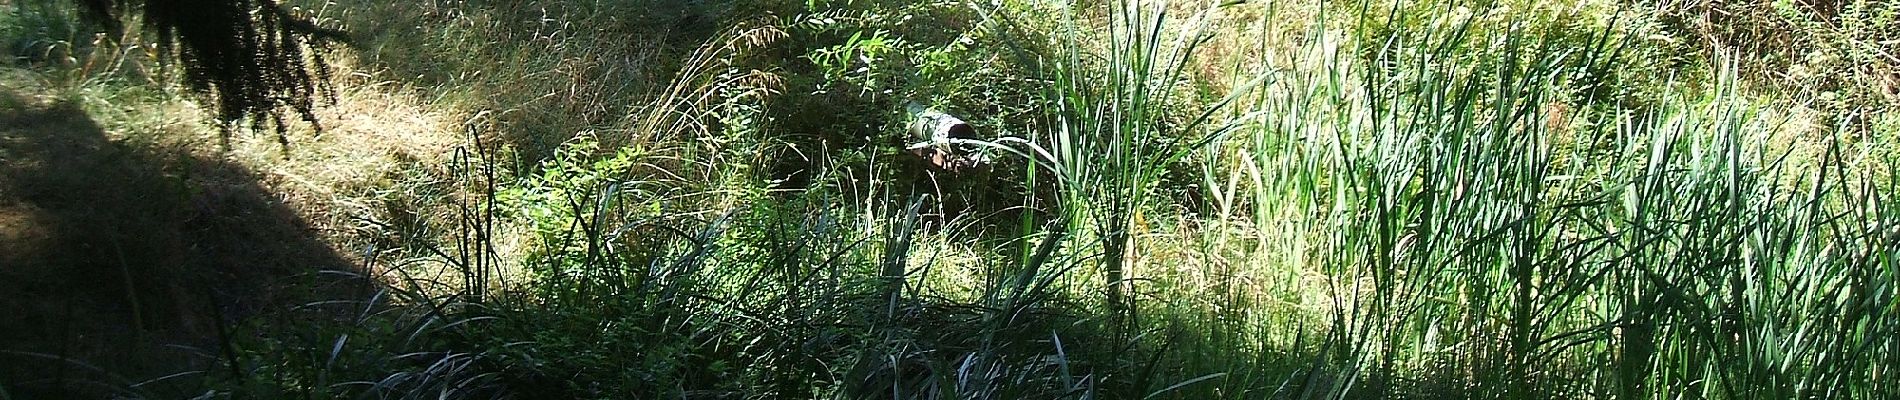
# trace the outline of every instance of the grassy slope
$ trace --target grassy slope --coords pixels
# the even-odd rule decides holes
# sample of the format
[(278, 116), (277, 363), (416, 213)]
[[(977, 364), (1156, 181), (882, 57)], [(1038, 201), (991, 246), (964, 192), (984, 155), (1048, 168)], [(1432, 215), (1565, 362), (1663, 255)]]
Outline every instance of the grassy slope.
[(12, 44), (59, 43), (45, 53), (9, 47), (22, 57), (3, 67), (4, 177), (0, 179), (0, 232), (6, 239), (0, 250), (7, 298), (1, 354), (6, 360), (0, 379), (12, 394), (27, 398), (114, 393), (164, 397), (198, 386), (183, 371), (214, 368), (226, 330), (235, 322), (263, 318), (309, 302), (366, 293), (360, 284), (337, 286), (323, 271), (353, 271), (384, 234), (361, 217), (408, 211), (441, 173), (438, 166), (450, 145), (461, 140), (441, 111), (427, 110), (423, 102), (346, 68), (339, 72), (340, 102), (320, 112), (329, 129), (320, 137), (301, 129), (295, 149), (280, 148), (266, 134), (237, 136), (229, 150), (220, 150), (217, 131), (203, 120), (205, 113), (173, 87), (148, 80), (139, 52), (122, 58), (100, 51), (61, 61), (73, 39), (56, 29), (32, 31), (31, 22), (71, 17), (70, 10), (33, 8), (35, 4), (5, 4)]
[[(1302, 4), (1234, 8), (1191, 67), (1203, 90), (1161, 112), (1187, 115), (1260, 66), (1283, 71), (1232, 109), (1242, 129), (1192, 162), (1158, 176), (1153, 197), (1108, 214), (1076, 214), (1112, 191), (1061, 200), (1062, 184), (1008, 164), (967, 196), (965, 216), (913, 232), (906, 208), (921, 174), (853, 135), (891, 113), (884, 89), (942, 98), (947, 107), (991, 116), (984, 128), (1054, 146), (1043, 133), (1076, 115), (1037, 114), (1056, 100), (1033, 89), (1050, 70), (1019, 58), (958, 58), (1036, 48), (1061, 22), (1047, 9), (1010, 15), (1018, 29), (968, 26), (978, 15), (955, 5), (839, 7), (831, 13), (780, 16), (788, 37), (691, 56), (693, 46), (746, 36), (707, 28), (722, 11), (660, 4), (598, 3), (548, 11), (522, 5), (346, 4), (313, 12), (345, 21), (368, 38), (359, 63), (346, 63), (340, 103), (325, 110), (328, 130), (284, 152), (266, 140), (243, 140), (222, 156), (205, 145), (210, 132), (195, 122), (151, 122), (183, 104), (167, 95), (117, 96), (135, 85), (60, 82), (84, 108), (19, 99), (20, 120), (101, 121), (87, 130), (160, 157), (107, 162), (108, 177), (212, 163), (237, 171), (158, 179), (171, 187), (232, 186), (273, 199), (271, 221), (246, 220), (248, 205), (211, 209), (211, 220), (285, 233), (327, 259), (295, 265), (367, 264), (393, 284), (391, 309), (341, 325), (264, 322), (249, 326), (237, 367), (208, 373), (202, 384), (227, 392), (269, 397), (308, 390), (578, 397), (645, 395), (908, 396), (920, 392), (1018, 399), (1076, 392), (1090, 396), (1321, 397), (1408, 393), (1425, 397), (1664, 397), (1687, 381), (1724, 382), (1702, 387), (1708, 397), (1786, 396), (1819, 379), (1843, 378), (1865, 396), (1895, 389), (1863, 384), (1893, 345), (1868, 335), (1892, 329), (1891, 287), (1851, 283), (1883, 280), (1880, 230), (1892, 227), (1883, 201), (1856, 199), (1881, 190), (1891, 131), (1831, 153), (1829, 117), (1716, 89), (1732, 79), (1664, 76), (1704, 60), (1646, 43), (1631, 49), (1632, 58), (1683, 57), (1683, 62), (1622, 69), (1605, 100), (1571, 88), (1531, 86), (1507, 106), (1436, 103), (1423, 92), (1496, 96), (1486, 90), (1499, 39), (1517, 35), (1583, 47), (1607, 5), (1480, 10), (1471, 37), (1443, 36), (1458, 11), (1421, 6), (1387, 22)], [(1130, 323), (1103, 305), (1099, 240), (1118, 225), (1129, 228), (1124, 263), (1139, 317)], [(453, 152), (470, 131), (500, 144), (502, 190), (485, 194)], [(1443, 56), (1451, 67), (1420, 64), (1384, 81), (1361, 76), (1385, 35), (1399, 39), (1398, 61)], [(0, 213), (11, 244), (61, 237), (24, 211), (74, 203), (57, 199)], [(1800, 350), (1783, 369), (1709, 368), (1711, 360), (1763, 358), (1769, 348)], [(1803, 287), (1839, 289), (1863, 308), (1832, 309), (1828, 299), (1766, 296)], [(976, 43), (960, 49), (928, 23), (892, 23), (891, 14), (932, 16)], [(519, 270), (460, 277), (488, 250)], [(186, 220), (131, 223), (186, 231), (172, 235), (219, 243)], [(1872, 359), (1830, 360), (1827, 345), (1865, 346)], [(1066, 212), (1078, 221), (1064, 235), (1044, 231), (1041, 218)], [(471, 300), (492, 279), (518, 283), (517, 293)], [(832, 68), (809, 55), (842, 48), (861, 56)], [(1119, 126), (1163, 130), (1186, 117), (1159, 115)], [(1664, 34), (1640, 14), (1622, 28), (1628, 37)], [(894, 48), (844, 40), (854, 28), (879, 32)], [(1534, 123), (1484, 128), (1510, 113), (1534, 113)], [(1746, 313), (1738, 325), (1709, 325), (1711, 311)], [(1869, 224), (1845, 227), (1807, 222), (1841, 214)], [(889, 81), (878, 76), (911, 68), (941, 74)], [(1457, 135), (1478, 139), (1447, 147), (1415, 145)], [(22, 341), (41, 354), (56, 346), (42, 334)], [(1770, 260), (1718, 265), (1684, 261), (1730, 257)], [(1701, 342), (1724, 337), (1762, 337), (1737, 347)], [(889, 287), (889, 271), (911, 271), (900, 290)], [(698, 61), (711, 62), (703, 73), (670, 74)], [(931, 63), (939, 58), (982, 60), (951, 68)], [(688, 96), (666, 96), (669, 81), (685, 83)], [(1548, 347), (1545, 338), (1574, 338), (1578, 347)], [(1442, 131), (1420, 126), (1459, 123), (1478, 128)], [(694, 113), (677, 119), (651, 117), (668, 109)], [(1724, 282), (1753, 276), (1785, 276), (1762, 282)], [(100, 310), (100, 320), (127, 321), (127, 316)], [(199, 327), (179, 334), (208, 344)], [(54, 185), (61, 194), (101, 190)], [(786, 181), (811, 183), (786, 195)], [(162, 282), (129, 292), (180, 287)]]
[[(204, 352), (213, 351), (222, 323), (302, 301), (303, 292), (284, 289), (311, 278), (310, 271), (319, 268), (346, 269), (351, 263), (331, 246), (257, 171), (176, 142), (192, 125), (140, 125), (156, 133), (136, 134), (112, 130), (81, 103), (36, 92), (16, 92), (14, 88), (37, 88), (38, 84), (9, 67), (0, 142), (5, 172), (0, 181), (0, 215), (7, 221), (0, 230), (7, 244), (0, 250), (1, 280), (8, 295), (4, 306), (5, 376), (19, 396), (56, 396), (40, 389), (71, 387), (95, 394), (179, 370), (213, 365)], [(169, 112), (190, 116), (196, 110), (172, 108)]]

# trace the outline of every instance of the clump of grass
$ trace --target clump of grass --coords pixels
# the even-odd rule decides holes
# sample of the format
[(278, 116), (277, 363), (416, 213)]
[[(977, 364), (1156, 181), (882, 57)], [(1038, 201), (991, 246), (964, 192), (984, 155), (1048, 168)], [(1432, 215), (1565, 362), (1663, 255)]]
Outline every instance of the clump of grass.
[[(1176, 97), (1189, 82), (1189, 59), (1211, 36), (1211, 22), (1221, 8), (1209, 6), (1176, 26), (1165, 4), (1144, 2), (1108, 2), (1105, 42), (1092, 42), (1085, 11), (1060, 8), (1067, 23), (1055, 36), (1059, 53), (1043, 65), (1045, 78), (1051, 81), (1043, 100), (1052, 107), (1046, 118), (1048, 131), (1030, 135), (1031, 149), (1024, 152), (1053, 175), (1059, 196), (1060, 229), (1080, 229), (1097, 243), (1107, 305), (1119, 312), (1132, 312), (1125, 264), (1136, 232), (1135, 219), (1150, 203), (1164, 172), (1203, 145), (1221, 136), (1227, 128), (1213, 117), (1245, 88), (1224, 97), (1184, 121), (1175, 121), (1171, 108), (1186, 102)], [(1102, 54), (1093, 54), (1090, 49), (1101, 49)]]
[[(1870, 378), (1881, 366), (1818, 351), (1818, 343), (1869, 343), (1860, 329), (1830, 336), (1837, 324), (1884, 327), (1886, 318), (1782, 297), (1798, 286), (1879, 303), (1891, 295), (1846, 283), (1883, 270), (1884, 261), (1770, 257), (1766, 242), (1844, 249), (1883, 245), (1887, 238), (1862, 234), (1888, 222), (1863, 210), (1880, 208), (1864, 201), (1889, 195), (1872, 175), (1802, 170), (1761, 143), (1780, 132), (1737, 92), (1723, 89), (1699, 100), (1675, 98), (1649, 113), (1593, 115), (1595, 131), (1567, 132), (1553, 128), (1550, 101), (1564, 100), (1577, 76), (1617, 58), (1608, 36), (1581, 50), (1528, 41), (1513, 33), (1481, 35), (1454, 25), (1378, 45), (1366, 67), (1340, 61), (1359, 75), (1289, 74), (1260, 97), (1267, 117), (1248, 127), (1224, 192), (1251, 187), (1253, 203), (1226, 200), (1249, 207), (1256, 228), (1301, 225), (1257, 240), (1263, 254), (1292, 254), (1317, 244), (1319, 257), (1310, 265), (1253, 264), (1295, 275), (1322, 273), (1326, 281), (1311, 287), (1282, 285), (1280, 298), (1317, 299), (1330, 327), (1301, 331), (1300, 337), (1323, 337), (1301, 396), (1332, 397), (1413, 393), (1431, 396), (1521, 398), (1592, 396), (1641, 398), (1683, 395), (1719, 398), (1877, 396), (1893, 389)], [(1475, 66), (1443, 61), (1465, 52), (1485, 54), (1496, 63)], [(1858, 214), (1869, 225), (1856, 228), (1819, 221)], [(1475, 37), (1492, 49), (1462, 48)], [(1716, 79), (1732, 86), (1732, 74)]]
[(1864, 136), (1894, 131), (1900, 123), (1888, 117), (1900, 97), (1900, 82), (1894, 74), (1900, 63), (1894, 43), (1886, 39), (1900, 32), (1900, 7), (1889, 2), (1855, 1), (1816, 3), (1745, 1), (1741, 2), (1686, 2), (1655, 5), (1652, 13), (1660, 26), (1659, 33), (1677, 39), (1680, 47), (1704, 54), (1705, 58), (1732, 57), (1749, 61), (1734, 66), (1740, 78), (1751, 86), (1782, 92), (1782, 96), (1806, 100), (1818, 120), (1832, 131), (1842, 125)]
[[(645, 99), (664, 90), (670, 76), (699, 44), (721, 32), (723, 11), (711, 6), (705, 9), (656, 6), (642, 3), (609, 1), (551, 5), (512, 1), (478, 4), (462, 2), (385, 3), (379, 2), (345, 2), (318, 7), (318, 17), (336, 20), (359, 38), (364, 69), (373, 70), (417, 87), (433, 103), (468, 115), (493, 111), (492, 124), (502, 143), (512, 145), (529, 166), (551, 155), (565, 141), (585, 131), (610, 132), (631, 115), (658, 115), (644, 111)], [(696, 24), (674, 23), (695, 18)]]

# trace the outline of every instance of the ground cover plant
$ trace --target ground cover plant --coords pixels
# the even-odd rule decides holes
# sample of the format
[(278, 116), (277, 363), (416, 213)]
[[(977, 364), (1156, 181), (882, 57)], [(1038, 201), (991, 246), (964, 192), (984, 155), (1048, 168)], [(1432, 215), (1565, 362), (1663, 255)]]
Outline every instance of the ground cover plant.
[[(1881, 97), (1892, 17), (1871, 1), (1833, 7), (1588, 1), (1408, 2), (887, 2), (459, 1), (286, 3), (285, 12), (352, 36), (322, 53), (336, 101), (311, 113), (325, 129), (292, 124), (246, 129), (198, 107), (136, 31), (107, 41), (63, 2), (15, 0), (0, 4), (6, 49), (0, 152), (0, 180), (0, 287), (9, 290), (0, 362), (58, 368), (0, 368), (0, 399), (55, 397), (207, 398), (692, 398), (1879, 399), (1900, 397), (1892, 377), (1900, 363), (1900, 223), (1891, 96)], [(983, 160), (981, 168), (944, 169), (910, 153), (909, 120), (919, 106), (963, 117), (979, 134), (932, 145)], [(94, 253), (87, 226), (150, 233), (132, 257), (46, 256)], [(81, 161), (122, 193), (44, 172)], [(89, 145), (48, 145), (67, 126), (83, 126)], [(116, 280), (100, 290), (50, 290), (112, 273)], [(1793, 31), (1765, 33), (1773, 19), (1802, 22)], [(1791, 66), (1839, 73), (1767, 74)]]

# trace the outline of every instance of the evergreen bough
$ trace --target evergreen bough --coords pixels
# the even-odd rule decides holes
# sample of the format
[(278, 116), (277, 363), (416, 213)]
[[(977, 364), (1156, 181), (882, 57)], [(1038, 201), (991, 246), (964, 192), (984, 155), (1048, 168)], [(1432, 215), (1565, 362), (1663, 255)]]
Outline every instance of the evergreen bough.
[(214, 103), (224, 138), (228, 140), (233, 125), (249, 121), (254, 129), (272, 126), (281, 144), (288, 144), (284, 122), (286, 110), (321, 130), (313, 109), (318, 100), (334, 101), (334, 91), (329, 85), (331, 67), (322, 54), (333, 43), (348, 43), (348, 36), (342, 31), (320, 27), (315, 22), (289, 13), (274, 0), (76, 0), (92, 22), (102, 24), (111, 38), (123, 37), (122, 17), (134, 12), (153, 34), (162, 61), (177, 60), (182, 64), (186, 88)]

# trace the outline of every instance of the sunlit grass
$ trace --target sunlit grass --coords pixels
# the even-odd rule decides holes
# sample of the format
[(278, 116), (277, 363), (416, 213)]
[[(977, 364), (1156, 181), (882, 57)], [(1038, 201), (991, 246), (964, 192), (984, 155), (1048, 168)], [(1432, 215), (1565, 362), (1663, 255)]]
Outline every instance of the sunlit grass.
[[(542, 396), (953, 398), (1888, 398), (1900, 391), (1891, 381), (1900, 352), (1895, 253), (1900, 246), (1900, 211), (1893, 210), (1892, 138), (1811, 123), (1790, 101), (1747, 90), (1729, 59), (1716, 58), (1696, 89), (1664, 85), (1635, 95), (1598, 86), (1654, 80), (1619, 68), (1653, 54), (1600, 1), (1496, 5), (1141, 2), (1112, 1), (1080, 4), (1006, 4), (984, 12), (984, 30), (1013, 43), (1033, 96), (1033, 119), (982, 127), (1012, 137), (983, 143), (1020, 167), (985, 178), (1025, 188), (1015, 221), (927, 218), (941, 199), (905, 193), (897, 157), (869, 150), (862, 163), (810, 163), (810, 185), (789, 188), (762, 171), (799, 149), (775, 133), (773, 102), (802, 67), (742, 62), (788, 51), (779, 42), (805, 40), (776, 18), (747, 19), (680, 50), (658, 42), (617, 43), (604, 31), (632, 26), (610, 15), (638, 7), (608, 1), (540, 11), (519, 3), (484, 11), (454, 2), (387, 6), (391, 14), (428, 19), (424, 26), (366, 14), (340, 15), (378, 35), (373, 71), (345, 74), (324, 135), (285, 150), (265, 138), (237, 140), (230, 155), (263, 171), (298, 203), (335, 203), (334, 228), (366, 236), (365, 273), (388, 285), (331, 325), (252, 326), (207, 385), (233, 395)], [(985, 223), (1016, 228), (1000, 238)]]

